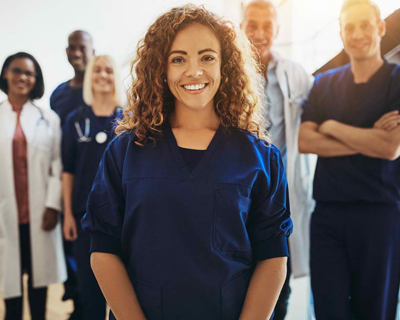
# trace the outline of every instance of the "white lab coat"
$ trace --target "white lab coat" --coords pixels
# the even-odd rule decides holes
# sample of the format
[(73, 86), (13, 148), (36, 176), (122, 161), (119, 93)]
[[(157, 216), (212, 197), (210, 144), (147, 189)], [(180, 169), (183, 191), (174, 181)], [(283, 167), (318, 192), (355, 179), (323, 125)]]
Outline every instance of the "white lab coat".
[[(40, 109), (30, 101), (25, 104), (21, 113), (21, 125), (27, 141), (29, 208), (30, 219), (31, 255), (33, 278), (33, 288), (42, 287), (54, 283), (66, 281), (67, 276), (62, 241), (61, 225), (60, 221), (52, 231), (48, 232), (41, 229), (43, 213), (46, 207), (61, 210), (61, 184), (60, 177), (62, 168), (60, 157), (60, 121), (57, 115), (51, 110)], [(13, 110), (9, 102), (5, 101), (0, 106), (0, 148), (1, 152), (0, 161), (0, 287), (4, 298), (11, 298), (21, 296), (21, 271), (18, 215), (14, 184), (12, 142), (16, 125), (17, 115)]]
[(306, 98), (312, 86), (312, 77), (298, 64), (286, 59), (284, 59), (274, 52), (273, 55), (277, 62), (277, 79), (284, 98), (284, 110), (287, 156), (287, 162), (286, 173), (289, 186), (289, 194), (291, 211), (294, 228), (293, 233), (289, 239), (292, 270), (294, 278), (305, 276), (309, 274), (309, 232), (310, 218), (314, 208), (315, 204), (312, 198), (313, 180), (317, 156), (309, 154), (300, 154), (298, 147), (298, 135), (301, 122), (302, 107), (302, 103)]

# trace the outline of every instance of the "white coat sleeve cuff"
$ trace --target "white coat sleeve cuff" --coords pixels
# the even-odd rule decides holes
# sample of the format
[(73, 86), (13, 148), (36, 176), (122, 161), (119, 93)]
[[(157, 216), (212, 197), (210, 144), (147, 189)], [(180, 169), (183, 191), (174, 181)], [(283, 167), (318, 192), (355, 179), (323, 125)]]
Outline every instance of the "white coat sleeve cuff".
[(48, 181), (47, 195), (46, 196), (45, 207), (54, 209), (60, 212), (62, 208), (61, 203), (61, 196), (62, 192), (61, 187), (61, 182), (59, 178), (54, 177), (50, 177)]

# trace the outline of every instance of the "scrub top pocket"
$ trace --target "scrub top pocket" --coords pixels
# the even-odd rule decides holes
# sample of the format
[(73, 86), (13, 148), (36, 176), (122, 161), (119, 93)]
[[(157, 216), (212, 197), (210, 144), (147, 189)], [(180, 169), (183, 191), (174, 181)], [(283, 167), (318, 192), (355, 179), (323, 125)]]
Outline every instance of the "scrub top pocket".
[(252, 252), (250, 240), (246, 228), (251, 199), (229, 191), (223, 190), (217, 190), (215, 203), (214, 220), (213, 245), (221, 255), (225, 256), (231, 259), (240, 261), (246, 264), (252, 264)]

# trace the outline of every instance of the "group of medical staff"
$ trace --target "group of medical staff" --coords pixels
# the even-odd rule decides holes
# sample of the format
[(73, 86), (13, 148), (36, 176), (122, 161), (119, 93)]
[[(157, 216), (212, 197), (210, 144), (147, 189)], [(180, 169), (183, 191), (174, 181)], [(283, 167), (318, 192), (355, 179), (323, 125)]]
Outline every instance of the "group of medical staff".
[[(265, 114), (272, 143), (279, 149), (288, 182), (291, 217), (295, 229), (289, 240), (290, 256), (288, 260), (287, 276), (275, 307), (273, 319), (280, 320), (286, 317), (290, 293), (289, 279), (310, 275), (316, 319), (321, 320), (395, 320), (400, 279), (400, 163), (400, 67), (381, 58), (380, 43), (387, 30), (377, 5), (369, 0), (345, 0), (340, 13), (340, 35), (350, 60), (348, 65), (320, 74), (314, 79), (298, 64), (283, 57), (270, 48), (279, 31), (277, 9), (269, 0), (253, 0), (244, 8), (241, 28), (253, 43), (263, 77), (265, 97)], [(50, 96), (50, 109), (37, 106), (35, 101), (44, 95), (43, 75), (37, 59), (22, 51), (7, 58), (1, 70), (0, 87), (8, 99), (0, 104), (0, 149), (4, 151), (0, 159), (0, 284), (6, 307), (6, 320), (22, 319), (22, 274), (28, 273), (28, 295), (32, 319), (45, 320), (47, 285), (64, 281), (65, 293), (63, 299), (74, 299), (74, 310), (69, 319), (106, 319), (106, 302), (90, 266), (90, 235), (82, 230), (81, 221), (87, 211), (86, 205), (102, 155), (115, 135), (116, 121), (122, 117), (123, 91), (117, 65), (109, 55), (95, 55), (91, 34), (81, 30), (69, 34), (66, 54), (75, 74), (72, 79), (59, 85)], [(88, 229), (102, 228), (91, 225)]]
[(95, 56), (90, 35), (83, 31), (75, 31), (68, 38), (67, 56), (75, 71), (75, 78), (58, 86), (51, 96), (51, 110), (37, 106), (35, 100), (41, 98), (44, 92), (43, 74), (37, 60), (29, 54), (20, 52), (8, 57), (3, 65), (1, 73), (1, 90), (7, 94), (7, 100), (0, 105), (4, 132), (0, 142), (5, 151), (1, 161), (1, 176), (4, 183), (1, 189), (1, 221), (0, 280), (6, 308), (6, 319), (22, 319), (22, 273), (28, 273), (28, 295), (32, 319), (45, 319), (47, 287), (51, 283), (65, 282), (64, 300), (73, 299), (75, 308), (69, 319), (104, 319), (106, 310), (105, 300), (90, 268), (89, 255), (90, 240), (82, 231), (80, 221), (86, 210), (86, 201), (102, 154), (114, 135), (115, 121), (122, 104), (122, 85), (116, 64), (111, 57), (103, 55)]

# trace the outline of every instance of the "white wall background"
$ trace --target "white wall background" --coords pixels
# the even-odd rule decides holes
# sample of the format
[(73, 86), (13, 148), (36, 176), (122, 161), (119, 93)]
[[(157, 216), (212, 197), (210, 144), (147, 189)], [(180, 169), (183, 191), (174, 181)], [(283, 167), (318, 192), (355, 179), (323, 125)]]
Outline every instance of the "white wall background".
[[(279, 35), (274, 43), (273, 49), (279, 52), (285, 56), (302, 64), (308, 72), (312, 73), (327, 62), (342, 50), (342, 45), (339, 33), (339, 26), (338, 17), (343, 0), (271, 0), (277, 4), (280, 27)], [(400, 8), (400, 0), (372, 0), (380, 7), (382, 18), (385, 18), (396, 10)], [(230, 10), (226, 10), (235, 22), (240, 22), (240, 8), (242, 3), (246, 3), (250, 0), (231, 0), (236, 4)]]
[[(143, 37), (147, 29), (155, 18), (172, 7), (187, 2), (180, 0), (147, 0), (143, 1), (133, 0), (67, 0), (0, 0), (0, 63), (2, 64), (6, 57), (19, 51), (25, 51), (32, 54), (39, 62), (43, 70), (46, 88), (45, 95), (38, 103), (43, 106), (48, 105), (49, 98), (52, 92), (58, 84), (69, 79), (73, 76), (73, 70), (68, 63), (65, 52), (68, 34), (77, 29), (84, 29), (93, 35), (94, 45), (97, 54), (109, 54), (115, 58), (123, 70), (123, 77), (128, 77), (129, 63), (134, 54), (138, 40)], [(192, 0), (191, 2), (197, 4), (205, 4), (207, 8), (222, 15), (222, 2), (210, 0)]]
[[(115, 58), (121, 67), (123, 78), (127, 78), (129, 73), (129, 63), (134, 55), (138, 40), (143, 37), (148, 27), (157, 16), (174, 6), (186, 3), (186, 0), (149, 0), (145, 1), (133, 0), (71, 0), (67, 1), (51, 0), (0, 0), (0, 64), (11, 54), (21, 51), (29, 52), (37, 58), (42, 67), (45, 77), (46, 93), (39, 103), (44, 107), (48, 105), (50, 94), (58, 84), (73, 77), (73, 71), (67, 61), (65, 52), (68, 34), (77, 29), (84, 29), (92, 34), (97, 54), (109, 54)], [(280, 32), (274, 46), (275, 50), (292, 59), (301, 63), (311, 73), (339, 52), (342, 48), (337, 19), (342, 0), (274, 0), (279, 8)], [(249, 0), (191, 0), (196, 4), (203, 4), (209, 9), (232, 20), (239, 25), (241, 17), (241, 6)], [(400, 7), (400, 0), (375, 0), (382, 10), (382, 16), (385, 17)], [(6, 97), (0, 93), (0, 101)]]

